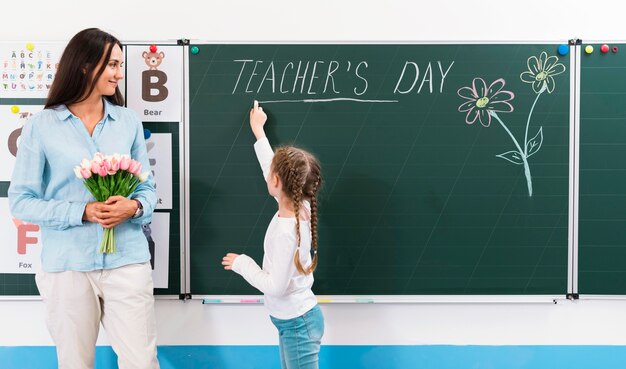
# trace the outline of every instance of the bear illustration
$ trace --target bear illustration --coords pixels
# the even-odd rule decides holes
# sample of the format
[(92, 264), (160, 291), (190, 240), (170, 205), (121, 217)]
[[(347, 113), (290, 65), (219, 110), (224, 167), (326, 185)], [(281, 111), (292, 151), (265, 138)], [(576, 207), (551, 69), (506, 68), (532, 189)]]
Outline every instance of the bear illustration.
[(161, 63), (164, 58), (164, 53), (162, 52), (149, 52), (143, 51), (142, 56), (146, 64), (149, 68), (149, 70), (157, 70), (157, 68)]

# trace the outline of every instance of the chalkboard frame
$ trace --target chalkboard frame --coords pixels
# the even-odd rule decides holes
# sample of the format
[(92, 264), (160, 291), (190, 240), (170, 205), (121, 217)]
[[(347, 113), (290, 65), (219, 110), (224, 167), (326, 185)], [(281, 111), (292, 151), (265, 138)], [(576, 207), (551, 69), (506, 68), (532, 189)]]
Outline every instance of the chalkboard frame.
[[(575, 294), (575, 276), (573, 264), (575, 250), (571, 234), (574, 217), (572, 207), (575, 203), (574, 197), (575, 181), (573, 170), (574, 153), (576, 149), (575, 142), (575, 124), (577, 117), (575, 117), (573, 103), (579, 98), (578, 91), (573, 84), (570, 84), (570, 136), (569, 147), (570, 155), (569, 200), (568, 221), (569, 225), (567, 275), (567, 287), (563, 294), (529, 295), (380, 295), (318, 295), (321, 302), (436, 302), (457, 301), (466, 302), (471, 301), (482, 302), (497, 301), (544, 302), (553, 302), (559, 299), (568, 298)], [(248, 42), (244, 41), (232, 42), (218, 42), (202, 40), (198, 41), (194, 40), (193, 45), (266, 45), (270, 44), (285, 45), (375, 45), (395, 44), (408, 45), (442, 45), (451, 44), (474, 45), (500, 45), (531, 44), (528, 42), (451, 42), (353, 42), (319, 42), (315, 41), (301, 42)], [(259, 295), (218, 295), (193, 293), (193, 298), (202, 298), (209, 302), (260, 302)], [(570, 68), (568, 72), (571, 82), (575, 80), (573, 73), (576, 60), (574, 53), (570, 52)], [(540, 41), (531, 43), (558, 46), (559, 41)], [(189, 122), (189, 102), (186, 98), (185, 122)], [(575, 50), (574, 46), (575, 42), (569, 42), (569, 50)], [(186, 215), (189, 220), (189, 206), (186, 207)], [(186, 249), (191, 252), (188, 242)], [(189, 150), (185, 155), (189, 159)], [(189, 78), (189, 72), (185, 75)], [(188, 186), (185, 190), (190, 191)], [(190, 279), (188, 285), (192, 284)]]

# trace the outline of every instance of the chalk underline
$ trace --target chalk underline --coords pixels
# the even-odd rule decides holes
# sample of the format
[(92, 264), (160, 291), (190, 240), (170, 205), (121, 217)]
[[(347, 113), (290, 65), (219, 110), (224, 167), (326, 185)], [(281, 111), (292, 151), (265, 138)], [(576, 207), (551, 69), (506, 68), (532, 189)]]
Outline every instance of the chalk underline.
[(351, 98), (331, 98), (327, 99), (312, 99), (290, 100), (279, 100), (259, 101), (260, 104), (277, 103), (299, 103), (297, 102), (308, 103), (331, 102), (338, 101), (349, 101), (363, 103), (397, 103), (399, 100), (370, 100)]

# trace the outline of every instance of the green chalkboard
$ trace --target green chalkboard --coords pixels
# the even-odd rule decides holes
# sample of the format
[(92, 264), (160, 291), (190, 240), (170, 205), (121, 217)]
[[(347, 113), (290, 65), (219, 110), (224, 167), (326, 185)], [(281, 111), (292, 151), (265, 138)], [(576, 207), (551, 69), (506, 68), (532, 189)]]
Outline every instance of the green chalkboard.
[(319, 263), (313, 292), (334, 295), (502, 294), (565, 294), (567, 288), (569, 121), (569, 57), (556, 57), (557, 45), (534, 44), (482, 45), (416, 45), (278, 44), (232, 45), (198, 44), (198, 53), (189, 53), (190, 107), (189, 144), (191, 294), (258, 294), (237, 274), (221, 270), (220, 259), (227, 251), (246, 253), (261, 263), (263, 235), (277, 205), (269, 196), (252, 148), (254, 140), (248, 125), (248, 112), (254, 99), (261, 101), (269, 117), (266, 131), (272, 144), (295, 144), (314, 152), (321, 161), (326, 182), (320, 196)]
[(626, 103), (626, 56), (623, 51), (626, 45), (610, 45), (618, 48), (616, 52), (600, 53), (600, 44), (593, 44), (596, 51), (591, 54), (581, 53), (580, 145), (579, 224), (578, 266), (579, 294), (626, 294)]

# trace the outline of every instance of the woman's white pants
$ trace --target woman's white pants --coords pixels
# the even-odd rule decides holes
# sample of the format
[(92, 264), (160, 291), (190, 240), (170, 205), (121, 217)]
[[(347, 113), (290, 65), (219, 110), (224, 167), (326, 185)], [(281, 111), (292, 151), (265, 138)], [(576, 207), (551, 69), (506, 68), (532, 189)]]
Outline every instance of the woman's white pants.
[(156, 347), (156, 328), (151, 268), (149, 263), (129, 265), (114, 269), (85, 272), (68, 271), (55, 273), (39, 272), (36, 276), (36, 283), (45, 305), (47, 326), (57, 348), (59, 369), (90, 369), (94, 367), (95, 347), (101, 322), (113, 349), (118, 357), (119, 369), (159, 369)]

